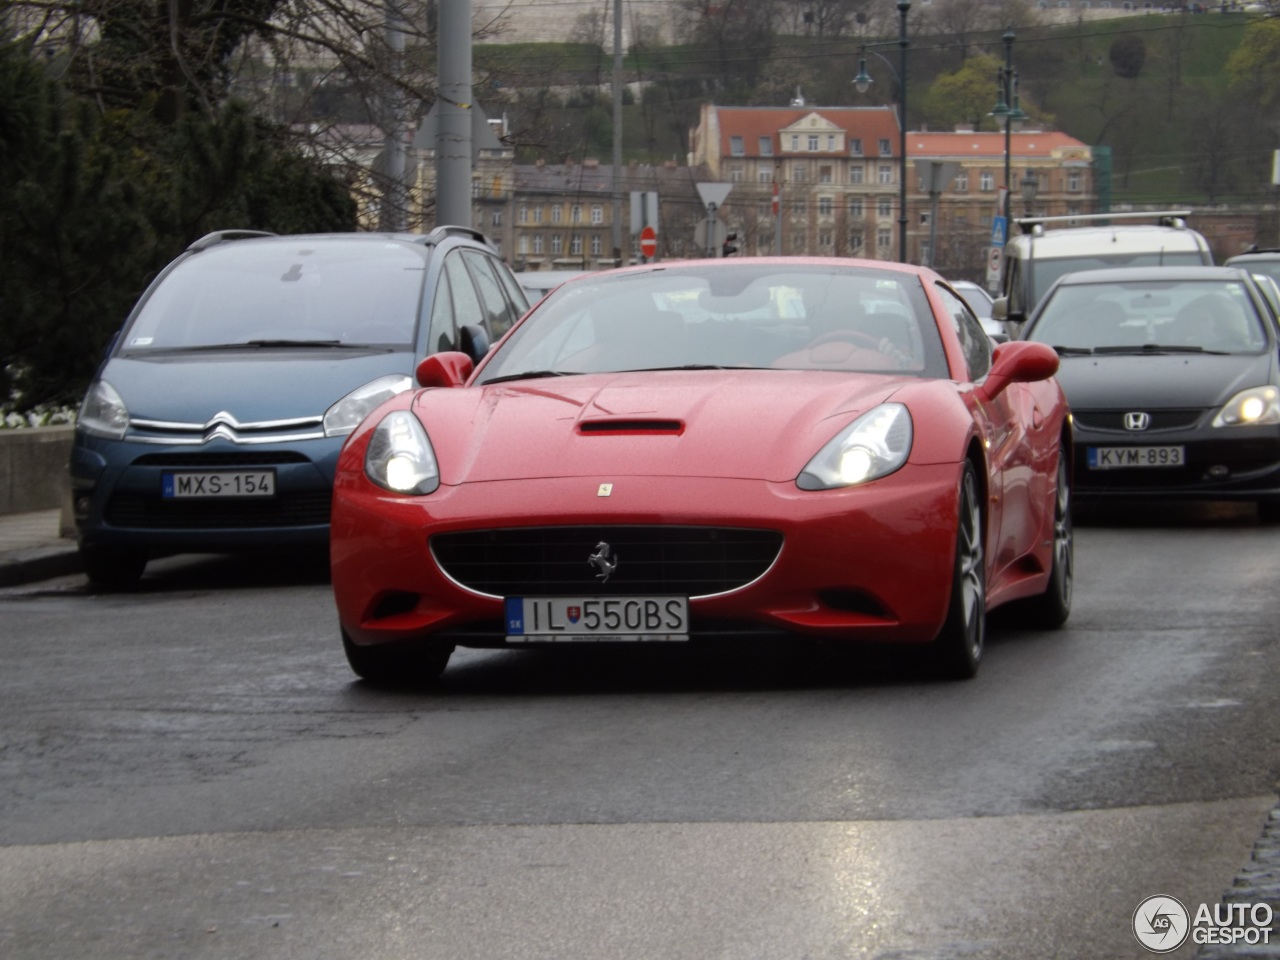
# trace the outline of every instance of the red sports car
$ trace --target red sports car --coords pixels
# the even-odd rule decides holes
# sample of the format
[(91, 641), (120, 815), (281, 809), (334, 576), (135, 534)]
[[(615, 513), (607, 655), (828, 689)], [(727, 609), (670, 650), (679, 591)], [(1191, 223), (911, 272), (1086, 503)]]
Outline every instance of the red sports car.
[(466, 354), (433, 354), (416, 371), (422, 388), (386, 401), (350, 436), (339, 461), (332, 512), (332, 577), (345, 651), (355, 673), (372, 681), (438, 676), (456, 645), (497, 648), (569, 642), (897, 641), (918, 644), (947, 675), (969, 678), (980, 666), (988, 610), (1018, 599), (1031, 620), (1054, 627), (1068, 617), (1074, 572), (1070, 496), (1072, 424), (1051, 346), (1028, 342), (993, 344), (961, 297), (929, 268), (852, 259), (738, 258), (664, 263), (603, 272), (570, 280), (518, 323), (474, 369)]

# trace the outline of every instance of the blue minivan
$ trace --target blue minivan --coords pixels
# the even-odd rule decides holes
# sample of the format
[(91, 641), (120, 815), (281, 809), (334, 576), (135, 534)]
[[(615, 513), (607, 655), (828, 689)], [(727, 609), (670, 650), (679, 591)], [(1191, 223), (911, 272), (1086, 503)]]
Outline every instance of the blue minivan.
[(80, 407), (70, 467), (80, 555), (89, 580), (106, 587), (128, 587), (140, 578), (150, 557), (175, 553), (215, 552), (327, 543), (334, 468), (343, 441), (367, 413), (389, 397), (412, 386), (415, 367), (428, 353), (458, 349), (478, 359), (528, 308), (526, 295), (498, 253), (475, 229), (445, 225), (423, 235), (362, 233), (275, 235), (251, 231), (220, 231), (194, 242), (151, 283), (113, 341)]

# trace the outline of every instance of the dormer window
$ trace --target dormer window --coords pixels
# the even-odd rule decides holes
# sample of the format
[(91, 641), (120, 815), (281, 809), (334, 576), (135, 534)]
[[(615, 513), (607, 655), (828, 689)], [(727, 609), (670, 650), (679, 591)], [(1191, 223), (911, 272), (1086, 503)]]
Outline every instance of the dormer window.
[(850, 139), (850, 155), (859, 157), (863, 155), (863, 149), (862, 140), (859, 138)]
[(745, 156), (743, 136), (730, 136), (730, 150), (732, 156)]
[(879, 152), (881, 156), (890, 156), (892, 152), (891, 144), (889, 139), (879, 139)]

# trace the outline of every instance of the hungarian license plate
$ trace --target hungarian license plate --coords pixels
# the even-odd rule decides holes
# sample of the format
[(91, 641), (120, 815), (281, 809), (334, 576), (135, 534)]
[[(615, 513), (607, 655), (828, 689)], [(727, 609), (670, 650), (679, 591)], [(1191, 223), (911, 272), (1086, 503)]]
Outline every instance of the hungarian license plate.
[(1186, 460), (1184, 445), (1171, 446), (1095, 447), (1088, 448), (1088, 467), (1095, 470), (1134, 468), (1150, 468), (1179, 467), (1185, 465)]
[(245, 471), (166, 472), (162, 476), (162, 497), (166, 499), (242, 497), (269, 498), (275, 496), (275, 470)]
[(688, 600), (684, 597), (628, 597), (599, 598), (505, 598), (506, 633), (508, 642), (640, 641), (688, 641)]

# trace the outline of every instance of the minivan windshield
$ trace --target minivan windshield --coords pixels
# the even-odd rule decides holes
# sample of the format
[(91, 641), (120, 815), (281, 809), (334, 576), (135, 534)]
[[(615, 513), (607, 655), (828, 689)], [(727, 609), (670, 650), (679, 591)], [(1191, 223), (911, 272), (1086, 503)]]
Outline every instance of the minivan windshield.
[(290, 242), (234, 241), (180, 262), (152, 291), (124, 335), (123, 349), (129, 353), (247, 345), (266, 347), (300, 345), (408, 347), (414, 342), (426, 263), (420, 252), (403, 243), (298, 238)]
[(1160, 266), (1191, 266), (1204, 265), (1206, 261), (1199, 252), (1194, 251), (1165, 251), (1109, 255), (1078, 256), (1058, 258), (1042, 258), (1037, 256), (1030, 263), (1032, 293), (1028, 303), (1029, 307), (1039, 303), (1041, 299), (1058, 279), (1068, 273), (1090, 270), (1125, 267)]

